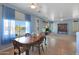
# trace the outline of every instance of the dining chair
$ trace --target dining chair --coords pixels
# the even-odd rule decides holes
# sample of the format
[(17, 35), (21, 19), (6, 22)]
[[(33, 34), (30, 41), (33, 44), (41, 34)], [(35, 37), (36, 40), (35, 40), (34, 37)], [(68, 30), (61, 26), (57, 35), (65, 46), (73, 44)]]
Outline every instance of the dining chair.
[(39, 38), (42, 39), (38, 42), (37, 46), (39, 53), (40, 54), (41, 54), (40, 49), (41, 49), (41, 47), (44, 54), (44, 49), (43, 45), (44, 37)]
[(15, 40), (13, 40), (14, 51), (14, 55), (20, 54), (19, 55), (25, 51), (26, 49), (26, 48), (21, 46), (20, 43)]
[(47, 41), (47, 37), (50, 33), (49, 32), (45, 32), (45, 34), (44, 43), (47, 49), (47, 44), (48, 46)]
[(44, 37), (42, 37), (38, 39), (41, 39), (37, 41), (34, 46), (32, 46), (33, 51), (32, 49), (33, 52), (34, 48), (35, 47), (38, 49), (38, 53), (41, 54), (40, 49), (41, 51), (41, 47), (44, 54), (44, 50), (43, 43)]
[(33, 36), (29, 33), (27, 33), (26, 32), (25, 37), (29, 36)]

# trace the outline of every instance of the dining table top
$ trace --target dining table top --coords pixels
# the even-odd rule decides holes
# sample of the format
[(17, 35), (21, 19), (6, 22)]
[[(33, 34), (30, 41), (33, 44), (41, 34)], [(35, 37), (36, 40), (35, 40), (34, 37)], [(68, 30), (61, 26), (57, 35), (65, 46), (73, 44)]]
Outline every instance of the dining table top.
[(29, 36), (25, 37), (25, 36), (18, 38), (15, 39), (16, 41), (22, 44), (32, 44), (40, 40), (40, 38), (45, 36), (45, 34), (44, 33), (40, 33), (38, 34), (33, 36)]

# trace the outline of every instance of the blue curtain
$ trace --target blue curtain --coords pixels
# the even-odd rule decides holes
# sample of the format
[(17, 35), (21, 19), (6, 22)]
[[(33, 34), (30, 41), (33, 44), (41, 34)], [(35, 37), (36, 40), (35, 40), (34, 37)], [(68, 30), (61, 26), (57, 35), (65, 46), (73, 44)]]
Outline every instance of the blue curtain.
[(27, 15), (26, 13), (25, 17), (26, 23), (26, 33), (32, 33), (31, 21), (31, 15)]
[(25, 20), (30, 22), (31, 20), (31, 15), (29, 15), (25, 14)]
[[(15, 33), (11, 33), (12, 31), (10, 30), (14, 29), (12, 30), (15, 30), (15, 28), (13, 28), (11, 23), (15, 23), (15, 10), (6, 6), (2, 6), (2, 11), (3, 9), (2, 14), (2, 24), (3, 22), (2, 31), (3, 29), (2, 33), (3, 37), (1, 41), (1, 44), (7, 44), (11, 42), (15, 37)], [(15, 24), (12, 25), (15, 26)], [(12, 29), (11, 29), (11, 28), (12, 28)]]

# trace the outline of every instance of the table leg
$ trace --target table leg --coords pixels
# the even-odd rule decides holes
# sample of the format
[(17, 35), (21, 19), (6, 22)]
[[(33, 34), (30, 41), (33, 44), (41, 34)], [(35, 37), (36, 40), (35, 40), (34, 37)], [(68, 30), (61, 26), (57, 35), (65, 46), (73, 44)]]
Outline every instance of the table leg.
[(29, 55), (29, 51), (31, 46), (29, 45), (27, 45), (26, 48), (26, 55)]
[(14, 52), (14, 56), (15, 55), (18, 53)]
[(29, 55), (29, 49), (26, 50), (26, 55)]
[(38, 47), (39, 56), (41, 54), (40, 51), (40, 44)]
[(19, 50), (19, 56), (20, 54), (20, 48)]

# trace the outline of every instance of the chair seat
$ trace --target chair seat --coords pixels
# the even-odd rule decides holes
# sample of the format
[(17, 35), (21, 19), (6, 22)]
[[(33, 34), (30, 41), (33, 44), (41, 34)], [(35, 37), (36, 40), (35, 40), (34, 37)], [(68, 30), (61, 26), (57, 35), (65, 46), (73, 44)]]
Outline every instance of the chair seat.
[(20, 54), (19, 55), (25, 51), (26, 51), (26, 48), (24, 46), (20, 46), (22, 45), (18, 42), (14, 40), (13, 39), (14, 51), (15, 56), (16, 54)]
[(14, 49), (14, 52), (18, 54), (19, 54), (19, 50), (18, 49)]
[(20, 47), (20, 50), (16, 48), (14, 50), (15, 53), (19, 54), (19, 52), (22, 53), (27, 50), (23, 47)]
[(22, 53), (27, 50), (26, 49), (25, 47), (24, 47), (20, 47), (21, 54)]

